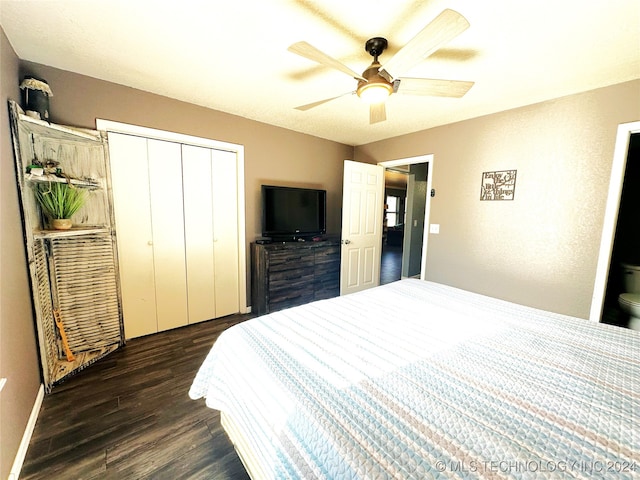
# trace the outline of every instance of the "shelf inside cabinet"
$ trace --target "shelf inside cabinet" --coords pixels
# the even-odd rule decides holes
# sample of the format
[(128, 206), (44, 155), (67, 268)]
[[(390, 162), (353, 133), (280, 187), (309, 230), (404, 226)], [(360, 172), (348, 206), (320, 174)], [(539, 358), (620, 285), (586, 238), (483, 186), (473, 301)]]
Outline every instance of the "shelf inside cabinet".
[(53, 182), (58, 183), (70, 183), (75, 186), (91, 189), (96, 189), (102, 187), (98, 181), (90, 179), (83, 180), (81, 179), (69, 179), (50, 174), (39, 175), (35, 175), (28, 173), (24, 177), (26, 182), (47, 183)]
[(55, 238), (76, 236), (83, 235), (89, 235), (99, 233), (108, 233), (111, 231), (107, 228), (102, 226), (77, 226), (67, 230), (55, 230), (51, 229), (39, 230), (33, 232), (34, 238)]
[(56, 138), (63, 140), (76, 140), (80, 139), (93, 141), (97, 143), (101, 143), (102, 139), (100, 135), (97, 131), (87, 130), (55, 124), (31, 117), (20, 112), (19, 119), (23, 126), (27, 128), (34, 133), (49, 137)]

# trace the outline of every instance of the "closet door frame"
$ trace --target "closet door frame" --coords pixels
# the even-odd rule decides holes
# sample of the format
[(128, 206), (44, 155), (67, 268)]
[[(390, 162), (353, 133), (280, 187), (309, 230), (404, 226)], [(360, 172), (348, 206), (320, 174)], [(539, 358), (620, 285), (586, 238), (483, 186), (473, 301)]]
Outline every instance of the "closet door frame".
[(244, 168), (244, 146), (236, 144), (210, 139), (171, 132), (117, 122), (101, 119), (96, 119), (96, 129), (100, 131), (134, 135), (151, 139), (168, 141), (183, 144), (204, 147), (234, 153), (236, 158), (237, 202), (238, 222), (237, 226), (238, 240), (238, 289), (240, 313), (248, 313), (246, 289), (246, 253), (245, 214)]

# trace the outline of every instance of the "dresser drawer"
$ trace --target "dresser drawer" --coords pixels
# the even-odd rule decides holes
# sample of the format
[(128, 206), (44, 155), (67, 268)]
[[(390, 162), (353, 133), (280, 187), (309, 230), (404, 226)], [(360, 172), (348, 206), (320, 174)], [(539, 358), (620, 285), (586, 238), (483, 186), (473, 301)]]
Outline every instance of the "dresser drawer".
[(339, 267), (340, 259), (340, 246), (330, 246), (325, 248), (317, 250), (315, 254), (315, 265), (317, 266), (327, 264), (335, 264), (337, 263)]
[(268, 256), (268, 267), (271, 274), (282, 271), (304, 267), (313, 268), (314, 264), (314, 257), (313, 252), (310, 252), (306, 251), (284, 251), (270, 252)]
[(315, 300), (313, 294), (290, 298), (282, 298), (269, 302), (269, 312), (273, 312), (284, 309), (309, 303)]
[(291, 270), (279, 272), (277, 273), (279, 274), (270, 276), (268, 283), (268, 288), (269, 292), (273, 292), (288, 289), (294, 289), (301, 290), (306, 288), (313, 289), (314, 276), (314, 272), (307, 269), (295, 269)]

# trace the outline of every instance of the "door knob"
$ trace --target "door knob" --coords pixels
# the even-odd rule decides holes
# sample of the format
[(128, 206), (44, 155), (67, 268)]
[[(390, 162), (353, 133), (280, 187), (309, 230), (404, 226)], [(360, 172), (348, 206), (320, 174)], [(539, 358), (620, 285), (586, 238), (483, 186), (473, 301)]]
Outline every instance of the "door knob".
[(349, 239), (346, 239), (341, 241), (343, 242), (341, 243), (345, 244), (349, 244), (351, 243)]

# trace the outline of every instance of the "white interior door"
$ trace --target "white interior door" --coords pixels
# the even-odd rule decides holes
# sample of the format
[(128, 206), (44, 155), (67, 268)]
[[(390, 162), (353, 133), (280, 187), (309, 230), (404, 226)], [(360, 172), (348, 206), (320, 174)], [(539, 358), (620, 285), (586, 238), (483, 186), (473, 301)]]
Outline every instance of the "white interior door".
[(341, 295), (352, 293), (379, 285), (380, 274), (384, 188), (384, 169), (380, 166), (346, 160), (344, 164), (342, 225), (341, 267), (340, 286)]
[(155, 285), (155, 274), (153, 266), (153, 254), (148, 172), (147, 141), (143, 138), (110, 132), (109, 139), (110, 160), (117, 242), (125, 337), (128, 339), (157, 332)]

